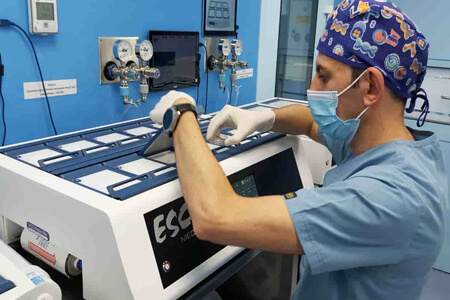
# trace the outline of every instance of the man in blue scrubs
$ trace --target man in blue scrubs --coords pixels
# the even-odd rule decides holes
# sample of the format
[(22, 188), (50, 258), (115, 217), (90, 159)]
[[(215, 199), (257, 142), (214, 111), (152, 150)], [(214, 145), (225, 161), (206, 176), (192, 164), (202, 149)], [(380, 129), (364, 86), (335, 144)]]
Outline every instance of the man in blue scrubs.
[[(425, 38), (410, 19), (395, 5), (384, 0), (344, 0), (329, 17), (327, 26), (318, 46), (317, 71), (308, 94), (310, 108), (299, 105), (263, 112), (246, 111), (227, 106), (212, 121), (206, 138), (216, 140), (221, 127), (237, 128), (235, 135), (224, 141), (226, 145), (236, 144), (252, 132), (270, 130), (291, 134), (306, 135), (329, 148), (338, 166), (327, 173), (323, 188), (297, 191), (294, 197), (273, 196), (245, 199), (234, 192), (225, 175), (204, 141), (194, 114), (187, 111), (180, 116), (173, 133), (179, 178), (198, 238), (222, 244), (302, 255), (301, 278), (293, 299), (413, 300), (418, 298), (441, 248), (444, 232), (443, 212), (448, 190), (441, 149), (435, 135), (430, 132), (415, 131), (405, 126), (404, 113), (407, 99), (411, 99), (407, 111), (411, 113), (418, 99), (424, 100), (419, 126), (423, 125), (428, 109), (428, 101), (425, 92), (419, 88), (425, 77), (429, 46)], [(159, 123), (167, 108), (175, 104), (196, 102), (184, 93), (171, 92), (164, 97), (151, 113), (153, 119)]]

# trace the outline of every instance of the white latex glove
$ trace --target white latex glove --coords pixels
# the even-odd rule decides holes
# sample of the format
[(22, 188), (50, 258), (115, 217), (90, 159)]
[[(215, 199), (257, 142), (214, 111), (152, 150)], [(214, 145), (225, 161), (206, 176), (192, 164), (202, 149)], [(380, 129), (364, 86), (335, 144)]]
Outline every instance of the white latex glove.
[(173, 106), (174, 102), (180, 99), (186, 99), (190, 101), (196, 107), (196, 103), (194, 99), (189, 95), (185, 93), (181, 92), (174, 91), (170, 91), (164, 96), (163, 96), (150, 113), (150, 117), (154, 122), (158, 124), (162, 124), (163, 118), (166, 111), (172, 106)]
[(208, 128), (207, 135), (207, 140), (212, 143), (220, 139), (220, 130), (224, 128), (232, 128), (237, 130), (234, 135), (229, 137), (224, 140), (224, 145), (228, 146), (240, 143), (245, 138), (256, 131), (261, 132), (265, 132), (271, 130), (275, 121), (275, 114), (272, 110), (260, 111), (250, 111), (226, 105), (212, 120)]

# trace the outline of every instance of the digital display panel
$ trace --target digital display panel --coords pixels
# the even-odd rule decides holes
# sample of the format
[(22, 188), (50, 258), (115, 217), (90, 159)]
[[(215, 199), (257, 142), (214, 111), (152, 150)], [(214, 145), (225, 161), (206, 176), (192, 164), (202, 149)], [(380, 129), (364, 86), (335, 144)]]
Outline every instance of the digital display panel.
[(236, 36), (236, 24), (237, 0), (205, 0), (204, 13), (204, 33), (206, 36), (213, 35), (229, 35)]
[(256, 184), (255, 179), (253, 175), (251, 175), (238, 181), (232, 184), (232, 186), (235, 192), (239, 195), (246, 197), (258, 197), (259, 195)]
[(36, 14), (37, 20), (44, 21), (54, 21), (55, 19), (54, 8), (54, 4), (52, 3), (47, 3), (39, 2), (37, 3), (36, 4)]

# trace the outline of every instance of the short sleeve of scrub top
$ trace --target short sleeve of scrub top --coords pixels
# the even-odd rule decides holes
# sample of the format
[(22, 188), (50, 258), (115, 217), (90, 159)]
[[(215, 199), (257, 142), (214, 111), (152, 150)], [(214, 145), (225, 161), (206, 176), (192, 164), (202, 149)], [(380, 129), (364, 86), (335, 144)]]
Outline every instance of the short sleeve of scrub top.
[[(416, 201), (405, 202), (399, 189), (377, 179), (361, 176), (331, 184), (325, 188), (297, 191), (297, 197), (286, 201), (289, 212), (297, 234), (310, 264), (312, 273), (317, 274), (361, 267), (391, 264), (401, 261), (404, 256), (409, 243), (417, 229), (420, 209)], [(389, 177), (390, 170), (383, 168), (378, 171)]]

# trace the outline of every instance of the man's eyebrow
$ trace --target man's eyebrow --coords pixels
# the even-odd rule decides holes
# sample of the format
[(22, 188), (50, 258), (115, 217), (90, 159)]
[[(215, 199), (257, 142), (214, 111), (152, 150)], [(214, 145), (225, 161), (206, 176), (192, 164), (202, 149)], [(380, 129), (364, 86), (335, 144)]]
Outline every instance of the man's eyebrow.
[(320, 73), (321, 71), (326, 72), (328, 71), (325, 67), (319, 64), (317, 64), (316, 68), (316, 72)]

